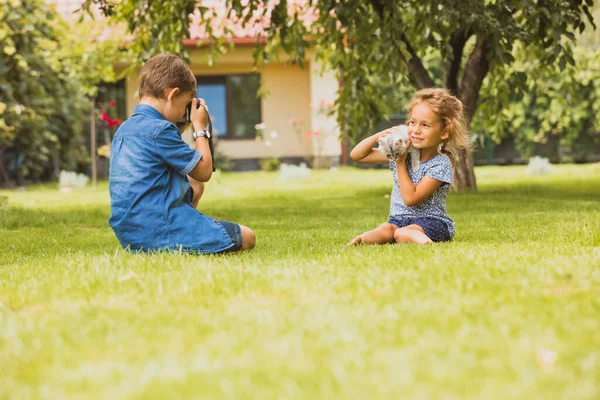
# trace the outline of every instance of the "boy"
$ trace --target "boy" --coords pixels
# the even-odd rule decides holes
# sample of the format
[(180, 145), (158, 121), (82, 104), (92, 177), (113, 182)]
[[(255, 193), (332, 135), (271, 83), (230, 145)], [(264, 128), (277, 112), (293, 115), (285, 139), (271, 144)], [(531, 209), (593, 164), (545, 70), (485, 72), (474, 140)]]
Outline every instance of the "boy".
[[(195, 194), (186, 175), (198, 182), (195, 187), (201, 190), (212, 174), (212, 156), (209, 149), (208, 117), (203, 99), (196, 99), (196, 79), (188, 66), (179, 57), (169, 54), (163, 54), (151, 58), (145, 63), (140, 72), (139, 91), (140, 101), (131, 117), (121, 125), (114, 136), (111, 149), (109, 185), (112, 214), (108, 222), (123, 247), (133, 251), (173, 250), (191, 253), (217, 253), (227, 251), (249, 250), (255, 246), (255, 235), (249, 228), (226, 221), (217, 221), (198, 212), (193, 204), (197, 202), (201, 193)], [(195, 149), (191, 149), (182, 139), (175, 124), (185, 115), (186, 106), (191, 102), (191, 120), (194, 131)]]

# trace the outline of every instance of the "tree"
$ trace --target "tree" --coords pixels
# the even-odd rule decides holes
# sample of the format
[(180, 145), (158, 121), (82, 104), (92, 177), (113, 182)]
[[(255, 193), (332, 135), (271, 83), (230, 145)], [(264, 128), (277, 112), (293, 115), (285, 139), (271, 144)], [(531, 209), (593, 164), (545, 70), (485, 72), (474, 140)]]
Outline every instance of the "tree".
[[(474, 118), (479, 102), (479, 94), (485, 83), (493, 85), (499, 82), (498, 76), (505, 76), (505, 66), (514, 62), (514, 47), (519, 44), (529, 57), (534, 57), (543, 65), (561, 65), (573, 64), (572, 48), (577, 30), (583, 31), (588, 20), (593, 26), (593, 19), (588, 10), (594, 0), (464, 0), (456, 3), (439, 0), (358, 0), (344, 1), (332, 0), (280, 1), (275, 4), (261, 0), (223, 0), (221, 9), (208, 7), (194, 0), (163, 3), (146, 0), (87, 0), (86, 5), (96, 4), (116, 20), (126, 22), (130, 31), (137, 34), (134, 49), (141, 61), (158, 52), (169, 51), (186, 55), (181, 38), (190, 36), (189, 28), (193, 12), (204, 29), (213, 55), (226, 50), (224, 38), (232, 35), (231, 25), (214, 23), (217, 19), (243, 25), (255, 24), (267, 20), (262, 37), (264, 43), (258, 47), (255, 56), (258, 65), (282, 50), (290, 55), (292, 62), (302, 63), (308, 48), (314, 47), (318, 58), (337, 72), (342, 83), (336, 103), (338, 120), (342, 128), (355, 140), (373, 129), (375, 124), (392, 111), (390, 103), (383, 94), (390, 87), (409, 83), (416, 89), (434, 86), (445, 86), (462, 100), (469, 122)], [(459, 189), (476, 188), (472, 159), (462, 153), (455, 168), (454, 188)], [(538, 72), (528, 71), (510, 79), (517, 81), (516, 91), (526, 90), (526, 75)], [(438, 59), (443, 65), (443, 76), (433, 76), (431, 71)], [(433, 62), (429, 65), (425, 59), (429, 56)]]
[[(523, 48), (515, 48), (515, 62), (497, 71), (496, 76), (497, 81), (482, 88), (478, 114), (471, 125), (474, 131), (484, 131), (496, 141), (512, 135), (521, 154), (531, 156), (537, 143), (546, 143), (551, 136), (559, 137), (560, 155), (562, 160), (581, 161), (594, 159), (592, 144), (600, 142), (600, 50), (580, 47), (575, 49), (573, 55), (575, 63), (562, 68), (557, 65), (541, 65), (539, 59), (527, 57)], [(537, 71), (537, 74), (526, 74), (526, 71)], [(519, 90), (515, 89), (521, 85), (526, 88)]]
[(52, 176), (55, 168), (74, 168), (74, 160), (88, 158), (82, 140), (83, 123), (90, 105), (89, 96), (94, 96), (96, 85), (103, 79), (114, 79), (113, 64), (117, 59), (118, 45), (85, 41), (91, 37), (90, 24), (70, 27), (42, 0), (0, 0), (0, 124), (0, 186), (9, 184), (5, 156), (9, 152), (18, 157), (22, 175), (31, 177)]

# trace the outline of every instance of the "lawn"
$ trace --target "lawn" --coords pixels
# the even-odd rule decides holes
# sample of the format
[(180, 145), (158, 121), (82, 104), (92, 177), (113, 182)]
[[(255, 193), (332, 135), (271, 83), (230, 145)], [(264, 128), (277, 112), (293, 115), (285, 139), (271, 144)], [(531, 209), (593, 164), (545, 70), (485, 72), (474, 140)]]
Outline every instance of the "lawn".
[(556, 166), (553, 176), (527, 177), (524, 166), (477, 168), (478, 193), (450, 193), (448, 208), (458, 227), (454, 242), (427, 246), (399, 245), (345, 247), (350, 238), (386, 220), (392, 179), (386, 170), (317, 171), (303, 182), (280, 182), (276, 173), (223, 174), (212, 178), (199, 207), (205, 214), (250, 226), (258, 236), (257, 248), (251, 252), (218, 256), (134, 255), (123, 252), (107, 223), (110, 212), (106, 182), (68, 194), (58, 192), (55, 184), (36, 186), (23, 191), (0, 191), (0, 196), (8, 196), (8, 205), (0, 214), (0, 398), (23, 399), (101, 398), (166, 399), (206, 398), (265, 399), (389, 399), (393, 398), (496, 399), (600, 399), (600, 164)]

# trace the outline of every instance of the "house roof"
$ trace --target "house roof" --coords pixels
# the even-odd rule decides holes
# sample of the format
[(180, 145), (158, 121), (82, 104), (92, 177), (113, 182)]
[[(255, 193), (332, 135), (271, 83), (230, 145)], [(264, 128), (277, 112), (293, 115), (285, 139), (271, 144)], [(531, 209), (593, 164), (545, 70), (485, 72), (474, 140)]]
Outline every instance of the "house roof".
[[(260, 8), (254, 12), (248, 23), (243, 26), (241, 22), (231, 20), (227, 18), (224, 0), (202, 0), (202, 5), (210, 9), (215, 13), (216, 17), (211, 18), (211, 26), (214, 33), (228, 37), (234, 44), (243, 45), (252, 45), (265, 36), (265, 30), (268, 26), (271, 12), (274, 6), (274, 2), (268, 2), (266, 8)], [(49, 4), (54, 4), (60, 15), (66, 20), (73, 20), (80, 17), (79, 11), (84, 0), (45, 0)], [(193, 46), (209, 37), (201, 20), (201, 16), (197, 10), (191, 15), (190, 32), (190, 38), (183, 40), (185, 45)], [(315, 15), (305, 7), (306, 0), (293, 0), (288, 2), (288, 8), (290, 12), (298, 12), (307, 27), (314, 21)], [(113, 29), (109, 28), (101, 36), (106, 39), (112, 36)], [(97, 8), (95, 14), (97, 18), (104, 18)], [(224, 35), (225, 30), (233, 31), (233, 35)]]

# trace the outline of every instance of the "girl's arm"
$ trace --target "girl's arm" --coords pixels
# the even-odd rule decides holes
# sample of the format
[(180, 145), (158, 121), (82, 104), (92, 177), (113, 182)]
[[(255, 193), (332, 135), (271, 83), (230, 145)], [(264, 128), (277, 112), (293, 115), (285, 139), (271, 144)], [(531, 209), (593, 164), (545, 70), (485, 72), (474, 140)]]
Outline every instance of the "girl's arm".
[[(411, 207), (418, 204), (432, 195), (435, 191), (439, 189), (443, 183), (440, 181), (429, 176), (424, 176), (419, 183), (415, 186), (409, 176), (406, 167), (406, 157), (408, 153), (408, 148), (401, 159), (396, 160), (397, 176), (399, 187), (403, 202), (406, 206)], [(410, 148), (410, 141), (408, 144)]]
[(353, 148), (349, 156), (355, 161), (361, 163), (386, 164), (390, 161), (377, 149), (373, 147), (377, 144), (377, 139), (383, 136), (390, 134), (391, 130), (384, 130), (364, 139)]

